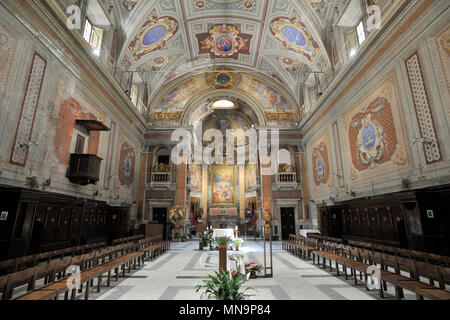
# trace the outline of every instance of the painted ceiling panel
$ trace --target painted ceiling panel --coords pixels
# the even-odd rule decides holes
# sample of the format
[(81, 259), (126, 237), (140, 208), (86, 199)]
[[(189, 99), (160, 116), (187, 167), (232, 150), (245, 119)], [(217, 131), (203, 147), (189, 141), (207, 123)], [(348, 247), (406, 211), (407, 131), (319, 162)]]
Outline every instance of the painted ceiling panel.
[(257, 74), (265, 74), (273, 79), (293, 96), (297, 98), (301, 85), (296, 84), (300, 78), (299, 73), (306, 69), (323, 70), (328, 66), (329, 60), (321, 38), (324, 26), (316, 21), (324, 21), (333, 0), (160, 0), (156, 1), (130, 0), (115, 0), (124, 16), (123, 23), (128, 38), (121, 53), (119, 64), (124, 70), (147, 70), (149, 86), (155, 96), (168, 82), (200, 68), (223, 66), (232, 66), (250, 68)]

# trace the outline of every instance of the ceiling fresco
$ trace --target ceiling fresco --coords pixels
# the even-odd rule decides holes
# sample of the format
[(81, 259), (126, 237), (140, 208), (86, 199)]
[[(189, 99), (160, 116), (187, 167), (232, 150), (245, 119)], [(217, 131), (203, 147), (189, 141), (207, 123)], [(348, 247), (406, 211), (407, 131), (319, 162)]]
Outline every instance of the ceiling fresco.
[[(186, 121), (189, 123), (197, 121), (213, 111), (212, 104), (219, 99), (224, 99), (232, 101), (238, 106), (245, 107), (256, 123), (272, 124), (280, 126), (287, 126), (298, 118), (299, 110), (294, 100), (286, 90), (281, 90), (274, 80), (260, 79), (245, 71), (216, 69), (217, 70), (196, 75), (181, 81), (175, 81), (157, 96), (153, 100), (150, 105), (152, 110), (154, 123), (161, 125), (176, 125), (183, 124), (183, 119), (192, 119)], [(261, 117), (254, 116), (257, 112)], [(243, 121), (243, 127), (248, 127)]]
[[(346, 5), (348, 1), (325, 0), (126, 0), (101, 0), (108, 1), (120, 9), (123, 32), (126, 38), (118, 57), (119, 65), (125, 71), (147, 71), (146, 81), (150, 96), (156, 96), (169, 82), (193, 72), (207, 68), (213, 69), (221, 66), (245, 68), (252, 70), (252, 76), (256, 79), (267, 76), (274, 80), (273, 86), (281, 86), (293, 97), (299, 97), (302, 93), (306, 74), (311, 71), (325, 72), (330, 66), (330, 60), (324, 37), (332, 8)], [(269, 90), (265, 91), (259, 85), (248, 83), (247, 90), (259, 89), (258, 97), (266, 107), (275, 101), (279, 109), (288, 109), (279, 96)], [(174, 92), (173, 100), (168, 99), (169, 108), (179, 109), (184, 92), (178, 93)], [(165, 101), (149, 107), (157, 109), (165, 108)], [(185, 89), (199, 91), (199, 86)]]

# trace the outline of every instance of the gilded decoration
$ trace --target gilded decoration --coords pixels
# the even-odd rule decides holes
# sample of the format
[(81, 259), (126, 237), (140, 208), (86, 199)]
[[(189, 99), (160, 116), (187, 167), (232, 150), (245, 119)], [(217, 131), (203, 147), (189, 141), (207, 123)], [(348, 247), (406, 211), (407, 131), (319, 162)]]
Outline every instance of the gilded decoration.
[(154, 121), (179, 121), (181, 118), (183, 112), (155, 112), (154, 115)]
[(293, 122), (294, 120), (294, 114), (291, 112), (265, 112), (267, 117), (267, 119), (270, 123), (272, 121), (289, 122)]
[(220, 70), (219, 68), (219, 70), (212, 72), (208, 73), (207, 75), (207, 79), (208, 83), (212, 88), (217, 89), (229, 89), (234, 88), (238, 86), (241, 78), (239, 74), (237, 72), (233, 72), (225, 69)]
[(178, 206), (176, 206), (171, 208), (169, 215), (170, 222), (174, 224), (177, 229), (184, 221), (185, 219), (185, 211), (182, 207)]
[(237, 60), (239, 58), (239, 54), (250, 54), (250, 44), (253, 37), (252, 35), (244, 34), (240, 32), (240, 26), (233, 24), (218, 24), (210, 27), (209, 32), (197, 34), (196, 36), (198, 41), (199, 50), (199, 54), (209, 53), (211, 59), (220, 58), (229, 58)]

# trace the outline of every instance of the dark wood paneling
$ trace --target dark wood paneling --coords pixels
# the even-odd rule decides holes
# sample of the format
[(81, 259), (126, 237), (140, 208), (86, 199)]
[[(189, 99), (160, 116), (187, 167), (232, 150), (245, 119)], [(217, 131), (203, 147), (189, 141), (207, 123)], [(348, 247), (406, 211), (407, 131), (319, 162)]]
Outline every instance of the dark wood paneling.
[[(344, 239), (363, 240), (387, 245), (450, 255), (449, 248), (449, 218), (448, 209), (450, 205), (450, 191), (448, 185), (439, 188), (410, 191), (344, 202), (338, 205), (340, 215), (342, 215), (342, 232)], [(319, 211), (320, 217), (320, 229), (324, 235), (333, 236), (336, 232), (336, 228), (331, 217), (336, 207), (320, 207)], [(429, 218), (427, 213), (431, 209), (434, 217)]]
[(128, 231), (129, 222), (127, 214), (128, 208), (112, 207), (101, 201), (77, 199), (68, 196), (39, 191), (35, 191), (18, 188), (0, 187), (0, 210), (9, 212), (7, 220), (0, 222), (0, 260), (82, 244), (98, 241), (109, 240), (126, 236)]

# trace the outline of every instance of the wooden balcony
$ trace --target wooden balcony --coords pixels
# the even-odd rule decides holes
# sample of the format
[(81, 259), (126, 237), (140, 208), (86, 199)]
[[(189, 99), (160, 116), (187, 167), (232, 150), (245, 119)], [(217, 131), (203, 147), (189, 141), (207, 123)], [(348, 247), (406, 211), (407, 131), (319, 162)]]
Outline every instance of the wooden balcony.
[(78, 184), (84, 186), (91, 184), (96, 184), (99, 180), (101, 162), (103, 159), (95, 155), (87, 154), (71, 154), (70, 159), (69, 167), (68, 178), (72, 183)]

